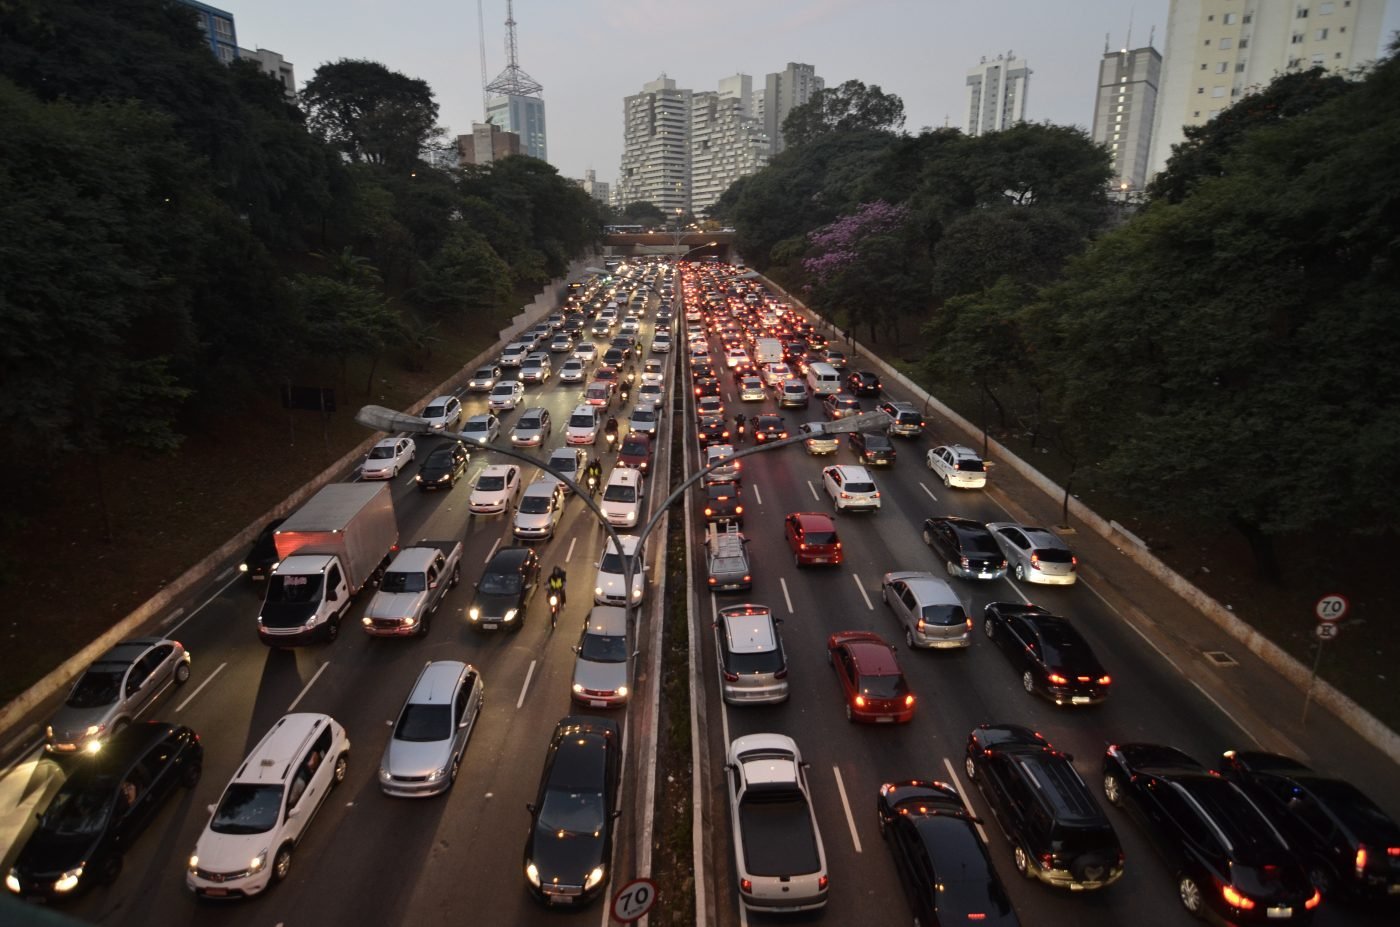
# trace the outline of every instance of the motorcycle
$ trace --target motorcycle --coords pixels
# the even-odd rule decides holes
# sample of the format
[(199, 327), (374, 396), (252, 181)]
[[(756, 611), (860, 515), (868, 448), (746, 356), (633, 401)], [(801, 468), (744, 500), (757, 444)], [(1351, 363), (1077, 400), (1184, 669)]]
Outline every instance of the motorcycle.
[(560, 608), (560, 596), (556, 593), (549, 594), (549, 601), (551, 620), (551, 630), (557, 626), (557, 620)]
[(596, 495), (598, 479), (594, 474), (590, 473), (587, 478), (587, 487), (590, 495)]

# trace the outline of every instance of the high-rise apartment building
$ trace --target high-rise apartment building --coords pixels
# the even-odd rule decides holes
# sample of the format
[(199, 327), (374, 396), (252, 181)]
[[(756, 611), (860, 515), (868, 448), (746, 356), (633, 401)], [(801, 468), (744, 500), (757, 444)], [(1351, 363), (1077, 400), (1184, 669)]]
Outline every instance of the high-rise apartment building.
[(1149, 162), (1149, 176), (1163, 169), (1174, 145), (1184, 141), (1184, 127), (1202, 124), (1252, 90), (1263, 87), (1281, 72), (1319, 67), (1349, 75), (1377, 57), (1385, 0), (1171, 0), (1161, 82)]
[(762, 99), (762, 127), (770, 142), (771, 154), (776, 155), (784, 149), (785, 145), (781, 130), (784, 121), (793, 108), (809, 102), (813, 94), (824, 88), (824, 80), (816, 75), (814, 65), (789, 62), (783, 72), (767, 74)]
[(993, 59), (983, 57), (979, 65), (969, 70), (966, 80), (967, 94), (967, 111), (966, 131), (969, 136), (977, 136), (1006, 129), (1025, 119), (1029, 79), (1032, 73), (1025, 61), (1008, 52)]
[(486, 113), (486, 121), (499, 127), (503, 132), (515, 134), (519, 139), (522, 153), (541, 160), (547, 160), (545, 112), (545, 102), (541, 97), (521, 94), (497, 94), (489, 98)]
[(196, 23), (205, 36), (215, 57), (226, 65), (239, 58), (239, 53), (233, 14), (194, 0), (178, 0), (184, 5), (196, 12)]
[(690, 140), (691, 208), (696, 213), (705, 212), (739, 178), (756, 172), (768, 162), (769, 141), (760, 124), (751, 114), (752, 82), (750, 76), (741, 74), (720, 80), (719, 90), (692, 94)]
[(1113, 186), (1124, 199), (1141, 191), (1146, 180), (1162, 62), (1162, 56), (1151, 46), (1134, 49), (1105, 50), (1099, 69), (1098, 84), (1091, 134), (1094, 141), (1105, 145), (1112, 159)]
[(617, 198), (621, 205), (644, 201), (653, 203), (669, 216), (690, 210), (690, 149), (689, 142), (691, 90), (677, 88), (676, 82), (663, 75), (656, 80), (646, 83), (641, 92), (624, 99), (624, 148), (621, 160)]

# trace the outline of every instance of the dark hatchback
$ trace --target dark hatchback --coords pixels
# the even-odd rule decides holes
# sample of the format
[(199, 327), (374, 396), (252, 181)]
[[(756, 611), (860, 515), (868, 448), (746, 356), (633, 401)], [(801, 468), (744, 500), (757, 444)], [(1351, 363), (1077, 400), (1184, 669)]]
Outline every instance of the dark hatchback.
[(1172, 747), (1141, 743), (1110, 745), (1103, 760), (1103, 788), (1109, 803), (1122, 808), (1142, 826), (1156, 846), (1175, 882), (1180, 902), (1190, 914), (1231, 924), (1309, 923), (1322, 898), (1283, 835), (1239, 786), (1208, 770), (1185, 753)]
[(994, 869), (985, 846), (977, 832), (978, 819), (971, 814), (954, 787), (939, 782), (919, 780), (882, 784), (877, 799), (878, 823), (917, 923), (929, 927), (975, 924), (991, 927), (1016, 927), (1019, 922), (1009, 898)]
[(537, 586), (541, 562), (533, 549), (519, 546), (501, 548), (492, 557), (475, 586), (475, 596), (467, 612), (469, 623), (473, 628), (484, 631), (492, 631), (502, 627), (511, 630), (518, 630), (522, 627), (528, 602)]
[(55, 900), (71, 896), (97, 883), (111, 883), (121, 871), (123, 857), (173, 794), (180, 788), (192, 788), (200, 779), (204, 752), (197, 735), (187, 727), (151, 722), (130, 725), (114, 734), (100, 752), (73, 767), (13, 864), (6, 882), (10, 892), (26, 898)]
[(259, 581), (265, 580), (273, 567), (280, 560), (275, 545), (275, 530), (286, 520), (282, 518), (269, 522), (260, 533), (240, 566), (240, 570), (251, 579)]
[(724, 444), (729, 442), (730, 432), (723, 415), (702, 415), (699, 420), (697, 427), (697, 439), (702, 448), (707, 447), (711, 444)]
[(438, 447), (427, 456), (415, 477), (415, 481), (420, 491), (428, 491), (440, 489), (451, 489), (465, 472), (469, 461), (469, 452), (464, 444), (459, 441)]
[(582, 906), (602, 892), (608, 885), (620, 768), (620, 730), (615, 721), (605, 719), (569, 716), (559, 721), (547, 751), (537, 797), (527, 808), (533, 817), (525, 847), (523, 864), (530, 895), (549, 906)]
[(1290, 757), (1261, 752), (1229, 751), (1223, 755), (1221, 773), (1244, 790), (1283, 832), (1308, 869), (1310, 878), (1326, 899), (1379, 900), (1400, 898), (1400, 826), (1356, 787), (1345, 781), (1325, 777)]
[(879, 396), (882, 390), (882, 384), (877, 374), (868, 370), (860, 370), (848, 373), (845, 379), (845, 387), (844, 391), (858, 397), (874, 397)]
[(982, 522), (954, 516), (942, 516), (925, 519), (921, 536), (943, 563), (950, 576), (971, 579), (995, 580), (1005, 576), (1007, 562), (991, 533)]
[(1058, 705), (1097, 705), (1109, 696), (1111, 681), (1088, 643), (1067, 619), (1053, 615), (1043, 607), (1018, 603), (992, 602), (985, 607), (983, 625), (984, 633), (1004, 654), (1021, 677), (1023, 687), (1028, 693), (1042, 695)]
[(706, 485), (703, 490), (704, 494), (702, 511), (707, 524), (736, 524), (742, 527), (744, 509), (740, 482), (735, 481), (717, 481)]
[(760, 444), (787, 438), (789, 435), (784, 418), (778, 415), (768, 414), (762, 414), (753, 417), (751, 421), (753, 439), (756, 444)]
[(897, 453), (889, 436), (880, 432), (852, 432), (848, 438), (849, 447), (861, 463), (868, 466), (893, 466), (897, 457)]

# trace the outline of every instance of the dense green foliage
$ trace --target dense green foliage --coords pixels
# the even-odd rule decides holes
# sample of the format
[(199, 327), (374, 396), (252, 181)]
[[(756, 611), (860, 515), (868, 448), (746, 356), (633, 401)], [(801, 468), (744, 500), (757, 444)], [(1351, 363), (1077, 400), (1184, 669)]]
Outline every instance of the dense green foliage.
[[(1316, 71), (1283, 76), (1206, 125), (1190, 129), (1140, 211), (1120, 214), (1108, 201), (1109, 158), (1078, 129), (1032, 124), (973, 139), (948, 128), (911, 136), (827, 127), (728, 190), (718, 208), (737, 228), (737, 245), (751, 263), (777, 277), (843, 326), (867, 326), (871, 340), (893, 342), (900, 357), (920, 359), (931, 380), (964, 396), (980, 394), (988, 422), (1055, 448), (1070, 467), (1075, 487), (1090, 483), (1146, 509), (1205, 525), (1231, 525), (1251, 542), (1262, 574), (1273, 573), (1272, 538), (1339, 520), (1364, 531), (1395, 530), (1400, 519), (1394, 488), (1400, 477), (1400, 370), (1390, 359), (1400, 348), (1396, 242), (1400, 237), (1400, 64), (1393, 55), (1357, 82)], [(922, 346), (910, 345), (908, 325), (923, 331)]]
[(182, 431), (203, 427), (205, 409), (236, 407), (251, 391), (296, 378), (312, 362), (341, 368), (355, 355), (373, 361), (397, 352), (411, 365), (441, 321), (460, 322), (507, 307), (517, 288), (538, 286), (561, 272), (597, 239), (597, 210), (582, 190), (544, 163), (523, 156), (460, 172), (430, 168), (418, 155), (438, 138), (436, 102), (428, 85), (372, 62), (345, 59), (321, 67), (308, 84), (302, 109), (289, 103), (279, 84), (250, 63), (218, 64), (187, 7), (169, 0), (9, 0), (0, 6), (0, 331), (0, 432), (46, 457), (73, 448), (103, 453), (121, 446), (156, 451), (176, 448)]

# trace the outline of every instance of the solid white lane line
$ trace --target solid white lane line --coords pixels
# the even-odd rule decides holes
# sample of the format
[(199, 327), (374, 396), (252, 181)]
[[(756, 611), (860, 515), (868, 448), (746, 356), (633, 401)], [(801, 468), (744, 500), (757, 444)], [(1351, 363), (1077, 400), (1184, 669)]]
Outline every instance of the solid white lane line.
[(866, 603), (868, 610), (873, 610), (873, 605), (858, 575), (852, 573), (852, 578)]
[(858, 834), (839, 767), (833, 765), (833, 770), (853, 842), (855, 851), (861, 854), (862, 846)]
[(922, 482), (918, 484), (934, 503), (938, 501), (936, 496), (929, 487)]
[(218, 575), (215, 580), (216, 582), (221, 581), (235, 573), (235, 567), (229, 567)]
[(241, 578), (241, 573), (235, 575), (226, 583), (211, 595), (200, 605), (186, 616), (177, 624), (167, 632), (169, 636), (173, 637), (176, 632), (225, 591), (235, 582)]
[[(958, 774), (951, 761), (948, 757), (944, 757), (944, 763), (949, 773), (949, 780), (962, 797), (965, 806), (976, 816), (971, 804), (968, 799), (968, 795), (959, 778)], [(988, 836), (983, 826), (980, 822), (975, 825), (984, 844), (988, 843)]]
[(190, 702), (227, 666), (227, 662), (220, 664), (213, 672), (209, 674), (199, 686), (176, 707), (176, 713), (182, 711), (186, 706)]
[(329, 662), (325, 662), (318, 668), (316, 672), (297, 697), (288, 707), (287, 712), (291, 713), (309, 691), (329, 665)]
[(807, 483), (815, 501), (820, 501), (820, 497), (815, 486), (813, 482), (809, 480)]
[(790, 614), (794, 611), (787, 586), (784, 578), (780, 577), (780, 583), (788, 611)]
[(180, 616), (184, 614), (185, 610), (183, 607), (179, 607), (172, 612), (171, 614), (161, 621), (161, 625), (163, 626), (177, 620)]
[(537, 661), (532, 660), (529, 665), (525, 679), (517, 701), (516, 707), (518, 711), (523, 705), (536, 665)]
[(487, 555), (483, 560), (483, 564), (489, 563), (491, 559), (494, 555), (501, 542), (501, 538), (497, 538)]
[(570, 561), (577, 541), (577, 535), (571, 539), (571, 540), (564, 559), (566, 563)]
[(1013, 581), (1012, 574), (1009, 572), (1003, 576), (1003, 581), (1011, 588), (1024, 604), (1031, 605), (1031, 600), (1026, 596), (1017, 583)]
[(755, 498), (756, 504), (761, 505), (763, 504), (760, 491), (757, 485), (754, 485), (752, 488)]

